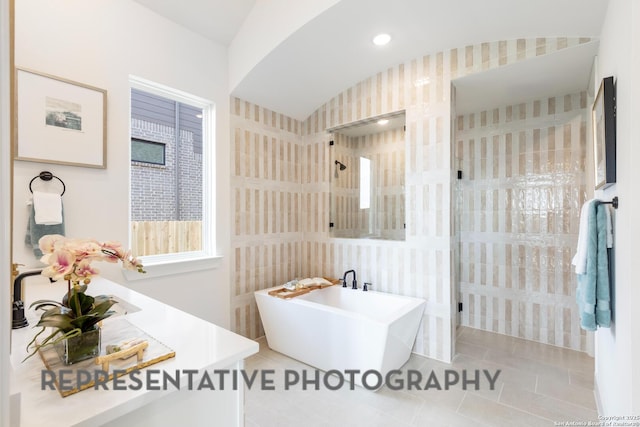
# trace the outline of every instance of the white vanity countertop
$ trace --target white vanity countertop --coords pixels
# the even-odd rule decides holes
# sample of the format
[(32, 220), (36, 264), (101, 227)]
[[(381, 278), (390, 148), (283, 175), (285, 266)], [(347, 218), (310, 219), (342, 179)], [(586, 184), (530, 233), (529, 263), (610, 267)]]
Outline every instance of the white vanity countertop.
[[(187, 370), (208, 371), (228, 368), (238, 361), (258, 352), (258, 343), (105, 279), (95, 277), (86, 292), (91, 295), (114, 295), (142, 309), (126, 315), (128, 321), (175, 351), (176, 357), (154, 364), (150, 368), (172, 372)], [(38, 354), (23, 362), (26, 344), (40, 328), (33, 328), (40, 315), (32, 310), (27, 310), (28, 327), (12, 331), (12, 345), (11, 364), (14, 372), (12, 390), (21, 392), (21, 426), (97, 426), (123, 415), (176, 391), (172, 388), (166, 391), (132, 390), (101, 390), (90, 389), (62, 398), (57, 390), (41, 390), (41, 373), (45, 367)], [(26, 294), (25, 309), (33, 300), (44, 299), (60, 300), (66, 289), (66, 283), (50, 284), (47, 278), (29, 278), (29, 285), (25, 286)], [(214, 400), (216, 391), (204, 390), (200, 393), (211, 393)], [(103, 326), (108, 327), (109, 318), (105, 320)]]

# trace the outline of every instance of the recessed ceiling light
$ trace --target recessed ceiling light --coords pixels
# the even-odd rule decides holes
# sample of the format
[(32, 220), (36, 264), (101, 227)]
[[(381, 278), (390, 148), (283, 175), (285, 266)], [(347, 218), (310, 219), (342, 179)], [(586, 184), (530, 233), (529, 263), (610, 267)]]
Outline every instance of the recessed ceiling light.
[(381, 46), (385, 45), (389, 43), (391, 39), (391, 35), (384, 33), (376, 35), (373, 39), (373, 43), (376, 45)]
[(376, 122), (380, 125), (385, 125), (390, 121), (387, 119), (381, 119)]

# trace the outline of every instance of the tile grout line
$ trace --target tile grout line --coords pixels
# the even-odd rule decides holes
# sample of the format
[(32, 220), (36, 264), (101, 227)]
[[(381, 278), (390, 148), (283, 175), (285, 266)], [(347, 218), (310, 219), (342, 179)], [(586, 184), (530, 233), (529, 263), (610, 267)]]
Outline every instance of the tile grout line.
[(465, 392), (456, 409), (455, 412), (462, 415), (459, 411), (459, 410), (467, 396), (468, 392), (469, 391), (465, 391)]
[(502, 403), (501, 401), (501, 397), (504, 390), (504, 387), (506, 383), (503, 382), (500, 389), (497, 400), (497, 403)]
[[(553, 420), (541, 415), (533, 413), (528, 410), (520, 408), (517, 407), (509, 404), (498, 402), (493, 402), (495, 404), (505, 408), (510, 409), (514, 411), (519, 412), (544, 420), (553, 421)], [(492, 400), (482, 396), (478, 395), (477, 397), (480, 399), (486, 400), (487, 402), (491, 402), (493, 401)]]
[(425, 401), (423, 400), (420, 405), (420, 406), (414, 414), (413, 413), (412, 419), (411, 419), (409, 424), (413, 426), (414, 425), (415, 425), (416, 418), (421, 411), (422, 409), (425, 405)]
[(498, 404), (510, 409), (527, 414), (534, 417), (539, 418), (543, 420), (547, 420), (552, 422), (555, 421), (545, 416), (528, 411), (530, 410), (520, 408), (509, 404), (503, 403), (498, 403)]

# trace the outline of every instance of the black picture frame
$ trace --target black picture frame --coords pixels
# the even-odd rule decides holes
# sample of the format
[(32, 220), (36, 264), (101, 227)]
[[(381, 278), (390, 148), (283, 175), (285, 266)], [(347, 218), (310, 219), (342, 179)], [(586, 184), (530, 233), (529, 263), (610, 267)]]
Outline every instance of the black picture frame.
[(592, 107), (593, 138), (594, 156), (594, 177), (595, 189), (604, 189), (616, 182), (616, 99), (614, 78), (612, 76), (602, 79)]

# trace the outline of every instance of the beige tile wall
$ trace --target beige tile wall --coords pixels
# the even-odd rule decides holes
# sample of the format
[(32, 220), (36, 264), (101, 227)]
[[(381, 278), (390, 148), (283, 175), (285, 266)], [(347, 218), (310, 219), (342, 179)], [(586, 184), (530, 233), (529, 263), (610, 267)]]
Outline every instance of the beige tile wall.
[(238, 99), (231, 98), (232, 180), (231, 205), (234, 221), (232, 225), (232, 277), (231, 292), (232, 324), (235, 331), (249, 337), (254, 338), (264, 335), (253, 295), (254, 291), (284, 283), (300, 275), (302, 261), (301, 250), (303, 236), (301, 180), (304, 167), (302, 162), (303, 148), (300, 123), (296, 120)]
[(583, 93), (553, 97), (479, 112), (458, 117), (456, 121), (456, 159), (464, 175), (458, 186), (458, 210), (460, 230), (460, 298), (466, 308), (460, 317), (463, 325), (584, 351), (587, 345), (586, 334), (580, 327), (575, 298), (576, 279), (570, 264), (576, 246), (580, 209), (586, 198), (585, 166), (587, 130), (587, 94)]
[[(513, 40), (479, 44), (432, 54), (407, 61), (375, 75), (338, 94), (301, 123), (236, 99), (232, 99), (232, 161), (235, 166), (232, 183), (232, 207), (236, 218), (234, 234), (235, 264), (232, 298), (235, 330), (250, 337), (259, 336), (262, 332), (251, 291), (288, 280), (291, 276), (340, 275), (347, 269), (356, 268), (360, 282), (372, 281), (375, 289), (427, 298), (428, 304), (414, 351), (429, 357), (449, 361), (454, 353), (455, 295), (452, 288), (455, 270), (452, 262), (455, 244), (452, 219), (452, 165), (450, 85), (453, 78), (542, 55), (589, 41), (589, 39), (545, 38)], [(329, 234), (330, 182), (333, 167), (326, 129), (369, 117), (406, 109), (407, 119), (406, 146), (406, 204), (407, 240), (402, 242), (344, 239), (332, 239)], [(299, 159), (291, 166), (290, 158)]]

